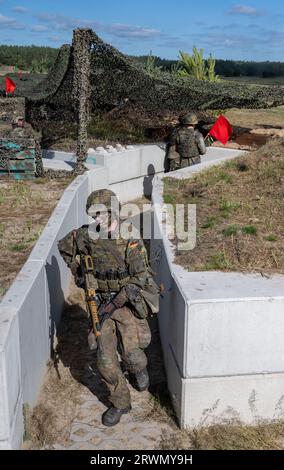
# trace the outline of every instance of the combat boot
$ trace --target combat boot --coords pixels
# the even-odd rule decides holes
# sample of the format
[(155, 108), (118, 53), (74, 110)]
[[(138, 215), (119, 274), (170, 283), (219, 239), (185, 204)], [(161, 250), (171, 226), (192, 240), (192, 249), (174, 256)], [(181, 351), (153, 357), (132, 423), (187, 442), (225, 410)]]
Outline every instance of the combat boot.
[(135, 388), (139, 391), (144, 391), (148, 389), (149, 385), (149, 377), (148, 373), (147, 368), (146, 368), (141, 371), (134, 374), (135, 380)]
[(127, 408), (121, 409), (114, 407), (109, 408), (102, 416), (102, 423), (106, 426), (111, 427), (109, 426), (114, 426), (119, 423), (120, 419), (122, 415), (128, 413), (131, 409), (131, 405)]

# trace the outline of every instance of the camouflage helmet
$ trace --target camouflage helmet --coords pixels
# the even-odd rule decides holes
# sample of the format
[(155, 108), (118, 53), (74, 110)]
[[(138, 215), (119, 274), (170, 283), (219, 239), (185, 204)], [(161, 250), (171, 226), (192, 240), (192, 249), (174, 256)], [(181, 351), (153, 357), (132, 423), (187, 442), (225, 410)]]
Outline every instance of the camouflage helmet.
[(197, 116), (194, 112), (190, 112), (188, 113), (184, 113), (179, 116), (179, 122), (183, 125), (196, 125), (198, 124), (198, 120)]
[(101, 211), (100, 205), (105, 206), (106, 211), (113, 211), (117, 212), (120, 208), (120, 204), (116, 195), (113, 191), (106, 189), (97, 190), (92, 192), (88, 197), (86, 205), (86, 211), (89, 215), (93, 216), (95, 211)]

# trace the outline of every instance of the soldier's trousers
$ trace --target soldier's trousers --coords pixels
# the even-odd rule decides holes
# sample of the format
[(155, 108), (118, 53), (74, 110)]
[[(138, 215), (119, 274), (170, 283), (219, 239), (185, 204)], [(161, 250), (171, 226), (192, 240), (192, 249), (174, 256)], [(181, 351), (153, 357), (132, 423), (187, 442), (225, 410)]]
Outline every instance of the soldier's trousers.
[(100, 373), (110, 392), (109, 401), (117, 408), (126, 408), (130, 406), (130, 393), (127, 385), (126, 380), (121, 368), (118, 355), (118, 349), (127, 370), (131, 373), (137, 373), (144, 369), (147, 365), (147, 359), (144, 350), (150, 343), (151, 339), (151, 334), (147, 319), (137, 319), (129, 308), (123, 307), (115, 311), (110, 318), (104, 321), (101, 332), (101, 346), (98, 350), (97, 355), (97, 366)]
[(173, 171), (190, 166), (201, 163), (201, 158), (199, 157), (190, 157), (188, 158), (184, 158), (174, 159), (170, 160), (170, 164), (169, 165), (170, 167), (170, 171)]

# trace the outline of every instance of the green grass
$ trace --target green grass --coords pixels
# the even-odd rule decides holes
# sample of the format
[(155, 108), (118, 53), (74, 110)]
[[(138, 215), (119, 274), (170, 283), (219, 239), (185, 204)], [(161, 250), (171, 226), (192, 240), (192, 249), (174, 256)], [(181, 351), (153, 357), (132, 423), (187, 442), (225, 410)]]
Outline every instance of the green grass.
[(238, 227), (235, 225), (230, 225), (224, 229), (223, 232), (224, 236), (228, 237), (229, 236), (236, 235), (238, 231)]
[(220, 251), (209, 257), (207, 262), (205, 263), (204, 270), (209, 270), (207, 271), (215, 270), (219, 270), (230, 269), (231, 265), (224, 252)]
[(209, 216), (202, 226), (203, 229), (213, 228), (216, 224), (217, 220), (216, 217), (210, 216)]
[(0, 223), (0, 239), (3, 238), (5, 230), (5, 226), (4, 223)]
[(279, 238), (275, 235), (271, 234), (267, 236), (266, 235), (265, 240), (272, 242), (276, 242), (278, 239)]
[(169, 194), (165, 194), (167, 195), (164, 195), (164, 203), (167, 204), (173, 204), (175, 203), (175, 199), (173, 195)]
[(240, 204), (236, 202), (227, 200), (228, 199), (222, 198), (221, 197), (219, 204), (219, 211), (220, 211), (222, 216), (225, 218), (229, 217), (232, 213), (240, 207)]
[(219, 178), (220, 180), (225, 182), (226, 183), (232, 183), (232, 176), (226, 172), (224, 171), (220, 171), (219, 174)]
[(257, 233), (257, 229), (256, 227), (252, 225), (250, 225), (242, 227), (242, 231), (244, 234), (251, 235), (256, 235)]
[(13, 252), (21, 252), (26, 250), (27, 248), (27, 243), (24, 242), (20, 243), (22, 242), (14, 244), (13, 244), (9, 246), (9, 250)]

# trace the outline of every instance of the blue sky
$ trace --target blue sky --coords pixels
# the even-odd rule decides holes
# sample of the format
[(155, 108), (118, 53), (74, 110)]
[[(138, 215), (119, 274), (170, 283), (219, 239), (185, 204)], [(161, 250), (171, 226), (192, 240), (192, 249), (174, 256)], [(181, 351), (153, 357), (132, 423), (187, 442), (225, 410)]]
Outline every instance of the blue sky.
[(232, 1), (188, 0), (143, 0), (139, 1), (129, 0), (79, 0), (75, 2), (71, 0), (0, 0), (0, 44), (27, 44), (46, 45), (57, 47), (64, 43), (71, 43), (72, 29), (76, 27), (92, 27), (99, 36), (125, 53), (137, 55), (148, 54), (151, 49), (154, 55), (176, 59), (179, 49), (190, 52), (194, 45), (204, 48), (206, 57), (210, 52), (217, 58), (248, 60), (277, 60), (284, 61), (284, 0), (258, 1), (250, 0), (240, 3)]

